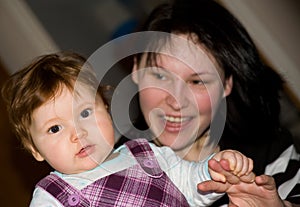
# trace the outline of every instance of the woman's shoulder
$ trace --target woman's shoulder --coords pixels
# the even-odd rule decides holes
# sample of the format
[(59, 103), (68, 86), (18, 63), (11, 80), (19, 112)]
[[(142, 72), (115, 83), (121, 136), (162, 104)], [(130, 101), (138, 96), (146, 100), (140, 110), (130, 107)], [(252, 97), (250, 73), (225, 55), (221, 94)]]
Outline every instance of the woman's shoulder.
[(269, 163), (273, 162), (279, 158), (287, 149), (293, 147), (291, 148), (295, 149), (295, 146), (293, 141), (293, 137), (289, 130), (288, 130), (284, 128), (279, 128), (278, 132), (273, 138), (271, 142), (269, 142), (269, 148), (267, 156)]
[(261, 134), (258, 131), (256, 136), (253, 140), (251, 136), (255, 136), (256, 135), (247, 136), (248, 135), (242, 136), (235, 136), (232, 134), (227, 134), (226, 137), (222, 137), (221, 144), (221, 150), (228, 149), (234, 149), (239, 151), (249, 157), (254, 160), (254, 171), (256, 174), (260, 174), (264, 173), (266, 166), (271, 163), (278, 159), (283, 152), (293, 144), (293, 139), (291, 133), (287, 130), (283, 128), (280, 128), (274, 132)]
[(296, 151), (296, 147), (294, 145), (290, 145), (287, 149), (280, 154), (280, 156), (271, 163), (266, 166), (265, 174), (272, 175), (280, 173), (284, 173), (285, 171), (289, 171), (289, 173), (293, 172), (293, 170), (296, 174), (299, 169), (300, 159), (300, 154)]
[(275, 160), (271, 163), (267, 165), (265, 170), (265, 174), (270, 175), (274, 177), (278, 191), (280, 197), (293, 203), (300, 204), (299, 195), (300, 197), (299, 185), (300, 187), (300, 170), (299, 172), (300, 164), (300, 155), (297, 151), (295, 145), (291, 145)]

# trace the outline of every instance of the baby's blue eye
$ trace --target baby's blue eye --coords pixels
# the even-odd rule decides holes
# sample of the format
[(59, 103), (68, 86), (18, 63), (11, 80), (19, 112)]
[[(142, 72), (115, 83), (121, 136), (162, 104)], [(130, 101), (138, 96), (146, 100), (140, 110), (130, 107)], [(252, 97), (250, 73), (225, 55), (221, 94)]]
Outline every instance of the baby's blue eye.
[(54, 133), (52, 134), (59, 132), (62, 128), (62, 127), (58, 125), (53, 125), (55, 126), (50, 127), (48, 131), (50, 133)]
[(83, 110), (80, 114), (80, 115), (82, 118), (86, 118), (91, 115), (92, 111), (91, 109), (87, 109)]

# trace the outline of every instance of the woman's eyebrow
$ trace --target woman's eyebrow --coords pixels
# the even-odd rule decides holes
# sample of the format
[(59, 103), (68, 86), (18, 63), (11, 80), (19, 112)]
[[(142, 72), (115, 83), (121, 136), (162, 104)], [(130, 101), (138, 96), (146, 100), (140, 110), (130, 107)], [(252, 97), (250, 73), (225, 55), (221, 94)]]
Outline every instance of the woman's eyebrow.
[(194, 73), (192, 74), (193, 76), (196, 75), (194, 76), (201, 75), (219, 75), (219, 73), (217, 71), (213, 70), (214, 71), (210, 70), (206, 69), (207, 70), (203, 69), (197, 69), (199, 70), (192, 69)]
[(196, 76), (207, 75), (211, 75), (215, 73), (211, 73), (206, 71), (202, 71), (200, 72), (196, 72), (190, 75), (192, 76)]

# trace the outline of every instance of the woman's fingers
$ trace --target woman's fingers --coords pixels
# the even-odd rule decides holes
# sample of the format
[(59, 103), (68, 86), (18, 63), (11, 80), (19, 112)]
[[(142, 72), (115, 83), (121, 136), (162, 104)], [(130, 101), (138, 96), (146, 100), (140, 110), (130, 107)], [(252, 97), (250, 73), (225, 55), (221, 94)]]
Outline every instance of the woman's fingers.
[(256, 175), (252, 172), (251, 173), (241, 176), (240, 179), (242, 182), (251, 183), (255, 181), (255, 179)]
[(226, 183), (218, 182), (210, 180), (209, 181), (205, 181), (201, 183), (198, 184), (197, 187), (199, 191), (206, 192), (212, 191), (218, 193), (223, 193), (227, 191), (230, 186), (230, 184)]

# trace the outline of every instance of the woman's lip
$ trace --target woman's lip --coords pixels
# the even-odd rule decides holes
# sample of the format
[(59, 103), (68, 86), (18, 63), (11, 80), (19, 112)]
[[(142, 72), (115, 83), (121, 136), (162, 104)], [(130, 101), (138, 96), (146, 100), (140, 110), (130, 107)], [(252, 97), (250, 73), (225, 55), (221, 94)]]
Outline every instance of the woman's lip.
[(165, 114), (161, 115), (158, 115), (158, 117), (165, 120), (166, 121), (180, 123), (186, 122), (194, 118), (192, 117), (194, 116), (186, 115), (174, 115)]
[(182, 123), (186, 122), (191, 119), (193, 118), (190, 116), (176, 116), (166, 115), (162, 117), (164, 118), (164, 119), (169, 122), (176, 123)]
[[(193, 118), (194, 117), (188, 116), (182, 116), (184, 117), (179, 116), (175, 117), (176, 116), (167, 116), (168, 117), (173, 117), (172, 119), (168, 118), (166, 118), (166, 116), (163, 116), (162, 115), (161, 119), (163, 123), (165, 130), (171, 132), (178, 132), (182, 130), (188, 126)], [(171, 121), (169, 120), (173, 120), (173, 122)]]
[(77, 154), (76, 152), (76, 156), (82, 158), (86, 157), (90, 155), (94, 152), (95, 148), (95, 146), (93, 145), (88, 145), (82, 148), (81, 149)]

